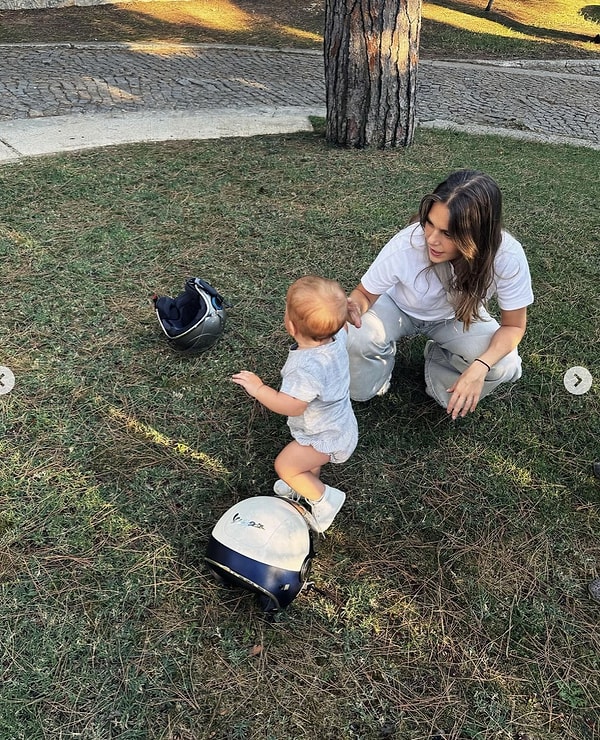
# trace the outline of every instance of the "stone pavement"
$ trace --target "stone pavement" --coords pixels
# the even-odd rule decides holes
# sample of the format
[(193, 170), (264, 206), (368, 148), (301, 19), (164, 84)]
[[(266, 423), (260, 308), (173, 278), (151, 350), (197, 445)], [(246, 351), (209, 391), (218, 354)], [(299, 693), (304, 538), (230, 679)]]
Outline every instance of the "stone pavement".
[[(139, 44), (61, 44), (0, 46), (0, 162), (53, 152), (144, 140), (208, 138), (310, 130), (309, 115), (325, 115), (323, 64), (321, 52), (212, 45)], [(598, 59), (548, 62), (421, 61), (419, 65), (417, 115), (419, 125), (501, 135), (600, 149), (600, 55)]]

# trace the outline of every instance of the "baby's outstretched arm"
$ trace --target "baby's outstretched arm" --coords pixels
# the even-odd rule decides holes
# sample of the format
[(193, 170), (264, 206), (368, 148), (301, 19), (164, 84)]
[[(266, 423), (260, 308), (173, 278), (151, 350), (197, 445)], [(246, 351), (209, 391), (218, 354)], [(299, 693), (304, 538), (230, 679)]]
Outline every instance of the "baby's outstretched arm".
[(278, 391), (263, 383), (259, 376), (249, 371), (244, 370), (237, 373), (232, 376), (232, 381), (237, 384), (243, 387), (249, 395), (257, 399), (262, 404), (273, 412), (288, 416), (297, 416), (302, 414), (305, 410), (308, 404), (287, 394)]
[(249, 371), (244, 370), (237, 373), (232, 376), (233, 382), (243, 387), (249, 395), (256, 397), (256, 393), (258, 389), (265, 385), (259, 376)]

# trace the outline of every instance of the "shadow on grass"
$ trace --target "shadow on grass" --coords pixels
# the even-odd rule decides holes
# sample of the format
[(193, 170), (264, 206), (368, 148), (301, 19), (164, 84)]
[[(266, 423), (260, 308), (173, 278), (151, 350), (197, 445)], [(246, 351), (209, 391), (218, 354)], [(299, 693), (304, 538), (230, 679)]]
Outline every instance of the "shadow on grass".
[[(207, 13), (211, 4), (201, 5), (196, 2), (179, 2), (131, 3), (125, 6), (110, 5), (29, 10), (0, 11), (0, 43), (135, 42), (160, 41), (174, 43), (216, 43), (280, 48), (285, 47), (320, 50), (325, 22), (325, 3), (278, 3), (273, 0), (257, 2), (238, 0), (234, 7), (239, 15), (228, 24), (217, 14), (215, 23)], [(456, 0), (437, 2), (433, 0), (434, 5), (500, 24), (509, 29), (529, 34), (533, 39), (515, 39), (474, 32), (445, 23), (423, 18), (421, 38), (421, 52), (424, 57), (494, 57), (503, 58), (517, 54), (524, 57), (550, 58), (588, 55), (595, 52), (594, 47), (583, 50), (578, 44), (595, 41), (593, 37), (553, 29), (539, 28), (518, 22), (494, 12), (486, 12)], [(586, 20), (596, 20), (599, 6), (590, 5), (581, 11)]]
[[(464, 3), (459, 0), (429, 0), (430, 4), (446, 9), (451, 9), (475, 17), (495, 22), (510, 30), (528, 35), (542, 41), (549, 41), (561, 43), (586, 42), (593, 41), (594, 37), (558, 29), (541, 27), (523, 23), (492, 10), (488, 11), (475, 9), (472, 5)], [(598, 6), (585, 6), (593, 8)]]
[(194, 3), (151, 3), (146, 13), (141, 4), (128, 6), (110, 5), (28, 10), (0, 11), (0, 42), (8, 43), (31, 42), (115, 42), (167, 41), (172, 42), (237, 44), (279, 47), (320, 48), (324, 19), (317, 14), (314, 19), (306, 12), (303, 17), (292, 10), (268, 8), (269, 14), (265, 15), (249, 5), (239, 4), (243, 17), (237, 24), (211, 23), (200, 14), (194, 14)]
[(474, 59), (504, 60), (517, 59), (555, 60), (560, 59), (596, 59), (600, 51), (600, 45), (592, 46), (591, 39), (587, 39), (589, 43), (587, 48), (568, 43), (552, 42), (542, 39), (534, 41), (525, 39), (502, 37), (487, 33), (475, 33), (450, 27), (446, 24), (429, 20), (422, 30), (420, 46), (420, 59), (461, 59), (465, 60)]
[(580, 14), (587, 20), (600, 24), (600, 5), (589, 5), (583, 6), (580, 10)]

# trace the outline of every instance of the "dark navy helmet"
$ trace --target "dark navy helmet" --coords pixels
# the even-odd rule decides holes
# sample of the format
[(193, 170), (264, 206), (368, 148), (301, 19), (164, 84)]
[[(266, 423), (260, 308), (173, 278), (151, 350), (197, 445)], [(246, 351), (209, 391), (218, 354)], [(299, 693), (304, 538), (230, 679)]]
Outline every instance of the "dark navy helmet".
[(208, 282), (200, 278), (189, 278), (185, 284), (184, 292), (174, 298), (154, 295), (153, 299), (156, 313), (159, 323), (171, 346), (177, 350), (201, 352), (207, 350), (219, 339), (225, 328), (227, 302)]

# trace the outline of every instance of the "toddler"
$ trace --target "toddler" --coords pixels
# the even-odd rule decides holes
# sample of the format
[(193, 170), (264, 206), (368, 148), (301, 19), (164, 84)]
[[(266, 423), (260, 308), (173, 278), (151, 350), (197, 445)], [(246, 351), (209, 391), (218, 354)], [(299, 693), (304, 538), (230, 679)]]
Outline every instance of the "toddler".
[(245, 370), (232, 376), (232, 380), (271, 411), (288, 416), (288, 424), (293, 440), (277, 456), (274, 466), (279, 478), (273, 487), (276, 495), (307, 504), (312, 515), (311, 528), (320, 533), (329, 528), (344, 503), (347, 494), (320, 481), (321, 467), (328, 462), (343, 463), (350, 457), (357, 444), (358, 430), (349, 395), (349, 361), (346, 347), (348, 302), (345, 294), (338, 282), (316, 276), (305, 276), (293, 283), (287, 291), (284, 324), (287, 331), (295, 341), (281, 370), (282, 382), (279, 391), (264, 384), (256, 374)]

